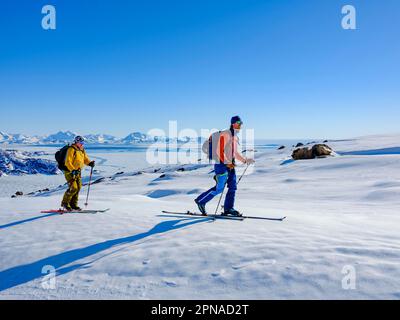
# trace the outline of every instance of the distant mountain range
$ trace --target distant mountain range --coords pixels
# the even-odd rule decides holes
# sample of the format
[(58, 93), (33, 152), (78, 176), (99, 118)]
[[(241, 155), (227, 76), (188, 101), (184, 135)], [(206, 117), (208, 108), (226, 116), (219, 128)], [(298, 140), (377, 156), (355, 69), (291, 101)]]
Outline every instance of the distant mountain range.
[[(174, 139), (164, 136), (152, 136), (139, 132), (134, 132), (123, 138), (118, 138), (114, 136), (105, 134), (91, 134), (83, 136), (87, 144), (133, 144), (144, 143), (167, 142), (187, 143), (193, 139), (186, 137), (180, 139), (174, 138)], [(0, 131), (0, 143), (17, 144), (62, 144), (71, 143), (78, 134), (70, 131), (60, 131), (54, 134), (42, 136), (29, 136), (21, 134), (13, 134), (5, 133)]]

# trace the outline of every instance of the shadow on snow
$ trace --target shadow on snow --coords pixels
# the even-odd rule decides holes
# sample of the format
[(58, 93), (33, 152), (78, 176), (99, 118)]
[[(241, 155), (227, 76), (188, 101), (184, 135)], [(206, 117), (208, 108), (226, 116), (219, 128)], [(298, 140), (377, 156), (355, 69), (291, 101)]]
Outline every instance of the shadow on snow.
[[(170, 231), (182, 228), (210, 220), (208, 219), (195, 219), (197, 220), (183, 218), (183, 219), (165, 221), (156, 225), (151, 229), (149, 231), (131, 236), (105, 241), (100, 243), (81, 248), (68, 251), (45, 258), (32, 263), (14, 267), (0, 272), (0, 292), (45, 276), (42, 272), (42, 268), (47, 265), (53, 266), (57, 271), (57, 276), (62, 275), (80, 268), (90, 263), (81, 263), (66, 267), (67, 265), (109, 249), (119, 245), (128, 244), (156, 234), (161, 234)], [(188, 221), (184, 223), (180, 223), (180, 222)]]
[(49, 213), (51, 214), (43, 215), (42, 215), (26, 219), (18, 221), (13, 222), (8, 224), (2, 225), (0, 225), (0, 230), (3, 229), (11, 227), (22, 224), (33, 221), (40, 219), (45, 218), (56, 215), (59, 215), (59, 213)]
[(389, 148), (376, 149), (368, 150), (361, 150), (357, 151), (341, 152), (339, 150), (338, 154), (343, 155), (395, 155), (400, 154), (400, 147), (393, 147)]

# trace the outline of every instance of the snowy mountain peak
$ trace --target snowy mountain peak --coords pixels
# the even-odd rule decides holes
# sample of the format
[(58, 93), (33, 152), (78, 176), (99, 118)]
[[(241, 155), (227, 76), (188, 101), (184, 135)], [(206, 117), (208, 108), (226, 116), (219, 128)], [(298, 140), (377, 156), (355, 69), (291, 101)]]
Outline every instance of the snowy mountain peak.
[(115, 143), (119, 140), (114, 136), (105, 134), (90, 134), (84, 136), (86, 143), (95, 144), (102, 144)]
[[(145, 134), (138, 132), (133, 132), (121, 140), (122, 143), (126, 144), (142, 142), (148, 142), (150, 137)], [(152, 138), (151, 141), (153, 141)]]
[(11, 136), (8, 134), (4, 132), (0, 131), (0, 142), (8, 142), (6, 141), (10, 140)]
[(43, 139), (44, 142), (49, 143), (66, 143), (70, 142), (74, 139), (77, 134), (70, 131), (64, 131), (66, 132), (60, 131), (55, 134), (50, 135)]
[[(185, 143), (191, 140), (189, 137), (184, 137), (179, 139), (175, 138), (170, 138), (167, 136), (151, 136), (141, 132), (135, 131), (121, 139), (111, 135), (105, 134), (94, 134), (82, 135), (85, 139), (87, 144), (125, 144), (148, 143), (160, 142), (163, 143), (172, 142)], [(31, 136), (20, 134), (10, 134), (0, 131), (0, 143), (19, 144), (62, 144), (71, 143), (79, 133), (77, 133), (70, 131), (60, 131), (56, 133), (45, 136)]]
[(8, 143), (25, 144), (36, 143), (40, 140), (36, 137), (31, 137), (21, 134), (9, 134), (4, 132), (0, 132), (0, 143)]

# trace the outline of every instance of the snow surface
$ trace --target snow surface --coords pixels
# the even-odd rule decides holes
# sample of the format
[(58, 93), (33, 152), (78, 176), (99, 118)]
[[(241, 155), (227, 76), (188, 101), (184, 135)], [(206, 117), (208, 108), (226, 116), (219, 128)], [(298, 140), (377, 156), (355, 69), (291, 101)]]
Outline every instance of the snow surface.
[[(177, 171), (181, 166), (163, 168), (157, 172), (148, 170), (141, 174), (127, 173), (116, 175), (92, 186), (89, 208), (112, 208), (105, 214), (40, 214), (40, 210), (58, 207), (64, 189), (33, 197), (0, 198), (0, 299), (268, 299), (400, 299), (400, 155), (383, 149), (400, 148), (400, 135), (368, 137), (327, 142), (340, 155), (322, 159), (289, 161), (291, 150), (273, 150), (257, 153), (255, 169), (239, 183), (236, 207), (247, 215), (275, 217), (288, 216), (283, 222), (254, 220), (235, 221), (188, 217), (163, 214), (162, 210), (182, 211), (195, 210), (194, 198), (213, 184), (211, 167), (207, 165), (184, 166), (186, 171)], [(57, 270), (56, 289), (44, 289), (42, 267), (52, 264)], [(356, 271), (356, 289), (344, 290), (341, 282), (346, 275), (341, 272), (350, 266)], [(217, 202), (217, 198), (208, 205), (208, 211), (213, 212)], [(355, 154), (367, 150), (383, 150), (379, 152)], [(82, 206), (86, 192), (85, 188), (80, 196)]]

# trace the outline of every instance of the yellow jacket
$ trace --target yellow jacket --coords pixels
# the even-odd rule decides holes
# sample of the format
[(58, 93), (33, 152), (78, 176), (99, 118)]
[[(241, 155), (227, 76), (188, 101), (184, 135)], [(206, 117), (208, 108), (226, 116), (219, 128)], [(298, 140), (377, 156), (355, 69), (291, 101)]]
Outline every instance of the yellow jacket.
[(67, 151), (65, 165), (68, 169), (70, 171), (82, 169), (85, 166), (83, 165), (87, 165), (91, 162), (86, 153), (84, 149), (80, 150), (76, 145), (71, 145), (71, 146)]

